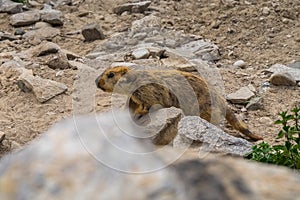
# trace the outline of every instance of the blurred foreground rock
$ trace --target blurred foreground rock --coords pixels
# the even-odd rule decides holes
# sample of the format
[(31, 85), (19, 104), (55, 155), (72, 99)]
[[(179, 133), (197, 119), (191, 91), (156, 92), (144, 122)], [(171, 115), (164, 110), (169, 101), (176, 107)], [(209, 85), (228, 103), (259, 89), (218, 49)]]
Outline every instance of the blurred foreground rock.
[(5, 157), (0, 162), (0, 199), (40, 199), (254, 199), (296, 199), (300, 194), (300, 175), (287, 168), (265, 165), (234, 158), (208, 156), (204, 159), (198, 159), (196, 155), (168, 148), (154, 148), (148, 141), (138, 137), (139, 133), (135, 131), (135, 126), (124, 113), (108, 113), (97, 116), (83, 117), (75, 116), (71, 119), (58, 123), (40, 138), (21, 150)]

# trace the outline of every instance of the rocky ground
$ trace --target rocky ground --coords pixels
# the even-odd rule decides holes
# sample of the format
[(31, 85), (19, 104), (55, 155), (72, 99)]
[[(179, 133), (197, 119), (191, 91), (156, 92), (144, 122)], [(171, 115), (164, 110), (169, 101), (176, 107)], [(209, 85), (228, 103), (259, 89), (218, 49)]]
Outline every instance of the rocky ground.
[[(251, 84), (258, 92), (265, 81), (269, 81), (270, 75), (264, 71), (276, 63), (289, 64), (300, 60), (300, 2), (289, 0), (240, 1), (228, 0), (209, 0), (153, 1), (145, 13), (130, 13), (126, 12), (120, 15), (115, 14), (113, 10), (117, 5), (128, 2), (124, 0), (110, 1), (63, 1), (53, 1), (54, 9), (62, 12), (62, 19), (63, 25), (55, 24), (54, 29), (46, 29), (35, 36), (29, 35), (30, 31), (37, 32), (37, 24), (18, 27), (10, 25), (12, 14), (0, 13), (0, 31), (5, 32), (6, 36), (1, 35), (0, 52), (0, 58), (1, 64), (11, 59), (18, 53), (23, 53), (27, 50), (37, 45), (43, 40), (50, 40), (61, 47), (78, 55), (79, 61), (104, 40), (85, 41), (81, 31), (83, 26), (92, 22), (96, 22), (100, 24), (106, 38), (110, 38), (115, 34), (129, 29), (133, 21), (153, 13), (162, 18), (162, 25), (166, 28), (181, 31), (188, 34), (193, 34), (205, 39), (209, 39), (220, 48), (221, 59), (216, 62), (223, 79), (226, 94), (232, 93), (242, 87)], [(54, 69), (41, 64), (25, 66), (35, 75), (65, 84), (69, 88), (66, 92), (42, 103), (31, 93), (23, 92), (18, 85), (18, 77), (14, 76), (14, 72), (0, 72), (0, 132), (5, 133), (6, 137), (1, 146), (1, 154), (6, 153), (27, 143), (45, 131), (54, 123), (73, 114), (72, 100), (73, 84), (78, 72), (74, 67), (67, 67), (63, 69)], [(266, 142), (276, 143), (275, 137), (280, 127), (273, 124), (277, 117), (278, 112), (291, 109), (294, 105), (299, 105), (300, 88), (296, 86), (271, 86), (263, 93), (263, 107), (256, 110), (245, 110), (242, 105), (231, 104), (235, 111), (245, 119), (252, 131), (264, 137)], [(48, 1), (36, 0), (38, 1), (30, 1), (30, 10), (43, 8), (43, 3)], [(105, 110), (103, 105), (109, 106), (109, 102), (104, 102), (98, 98), (100, 106), (96, 106), (98, 112)], [(28, 37), (13, 36), (18, 31), (25, 31)], [(238, 59), (246, 62), (240, 66), (232, 66)]]

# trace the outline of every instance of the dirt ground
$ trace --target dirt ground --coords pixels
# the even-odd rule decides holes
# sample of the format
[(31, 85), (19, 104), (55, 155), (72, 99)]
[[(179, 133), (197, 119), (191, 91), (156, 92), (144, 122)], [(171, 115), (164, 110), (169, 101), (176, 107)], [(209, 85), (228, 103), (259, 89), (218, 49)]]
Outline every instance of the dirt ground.
[[(209, 39), (219, 46), (222, 57), (218, 65), (223, 78), (227, 94), (249, 84), (253, 84), (258, 91), (263, 82), (267, 81), (269, 76), (263, 73), (263, 70), (276, 63), (288, 64), (300, 60), (300, 1), (290, 0), (201, 0), (162, 1), (158, 0), (153, 0), (148, 13), (154, 12), (162, 18), (164, 28), (179, 30)], [(72, 87), (74, 79), (77, 74), (76, 70), (64, 70), (64, 76), (56, 76), (57, 71), (49, 68), (32, 68), (34, 73), (42, 77), (65, 83), (69, 89), (66, 94), (60, 95), (43, 104), (39, 103), (35, 98), (33, 94), (21, 92), (16, 83), (18, 79), (8, 74), (0, 74), (0, 130), (6, 134), (7, 138), (0, 147), (0, 151), (2, 155), (17, 147), (24, 145), (45, 131), (55, 122), (72, 115)], [(110, 37), (114, 33), (126, 30), (130, 27), (132, 21), (142, 18), (145, 14), (130, 14), (119, 16), (112, 13), (112, 8), (118, 4), (128, 2), (124, 0), (111, 1), (83, 0), (72, 6), (64, 6), (57, 8), (64, 13), (64, 24), (61, 28), (61, 34), (52, 40), (63, 48), (78, 54), (83, 57), (103, 41), (99, 40), (87, 43), (80, 34), (68, 36), (68, 32), (79, 31), (87, 23), (96, 21), (101, 25), (106, 37)], [(275, 139), (280, 127), (273, 123), (277, 118), (277, 113), (285, 110), (289, 110), (296, 105), (300, 105), (300, 87), (270, 87), (265, 93), (263, 99), (264, 108), (254, 111), (241, 112), (241, 105), (232, 105), (236, 112), (244, 118), (252, 131), (264, 137), (266, 141), (273, 144), (277, 142)], [(23, 51), (32, 46), (24, 40), (16, 41), (5, 41), (0, 42), (0, 52)], [(14, 33), (15, 29), (9, 25), (9, 14), (0, 13), (0, 31)], [(236, 68), (231, 66), (235, 61), (242, 59), (248, 64), (245, 69)], [(24, 27), (24, 30), (28, 30), (32, 27)], [(110, 102), (100, 102), (108, 105)]]

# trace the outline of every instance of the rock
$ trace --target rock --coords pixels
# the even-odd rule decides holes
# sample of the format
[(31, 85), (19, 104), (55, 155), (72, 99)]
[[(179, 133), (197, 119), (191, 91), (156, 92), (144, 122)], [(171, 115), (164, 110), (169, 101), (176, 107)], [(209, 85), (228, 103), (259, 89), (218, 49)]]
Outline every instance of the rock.
[(6, 33), (4, 33), (0, 32), (0, 41), (5, 40), (11, 40), (9, 41), (17, 40), (20, 38), (13, 35)]
[(177, 127), (179, 120), (183, 117), (183, 113), (180, 109), (173, 107), (169, 108), (165, 108), (152, 112), (148, 115), (142, 117), (139, 121), (143, 126), (140, 132), (144, 133), (146, 135), (143, 137), (151, 138), (152, 142), (157, 145), (165, 145), (170, 143), (174, 139), (177, 134)]
[(52, 40), (52, 38), (60, 34), (60, 30), (56, 28), (50, 27), (44, 27), (36, 30), (32, 30), (27, 32), (23, 35), (23, 38), (27, 39), (29, 43), (36, 45), (41, 43), (41, 41), (46, 40)]
[(84, 35), (85, 41), (92, 41), (100, 39), (104, 39), (105, 37), (100, 27), (97, 23), (90, 23), (92, 24), (88, 24), (83, 27), (82, 32), (83, 37)]
[(151, 3), (151, 1), (141, 1), (143, 2), (130, 3), (126, 3), (118, 6), (114, 8), (113, 7), (113, 12), (118, 15), (120, 15), (124, 12), (135, 13), (142, 13), (148, 8)]
[(65, 5), (72, 6), (73, 5), (73, 1), (71, 0), (53, 0), (49, 3), (56, 8), (57, 7), (59, 7)]
[(244, 69), (246, 66), (246, 62), (242, 60), (236, 60), (238, 61), (234, 62), (233, 66), (237, 67), (242, 68)]
[(56, 69), (66, 69), (71, 67), (68, 60), (67, 55), (65, 54), (61, 51), (57, 52), (59, 53), (54, 54), (50, 54), (45, 60), (45, 64), (48, 65), (49, 68)]
[(53, 81), (48, 79), (44, 79), (38, 76), (33, 76), (32, 74), (28, 73), (24, 73), (19, 77), (18, 84), (19, 87), (22, 91), (27, 92), (32, 91), (35, 95), (37, 99), (39, 102), (43, 103), (49, 100), (58, 95), (63, 93), (67, 90), (67, 86), (65, 84)]
[(0, 13), (5, 12), (3, 13), (14, 14), (23, 12), (23, 8), (22, 10), (23, 4), (21, 3), (17, 3), (10, 0), (0, 0)]
[(228, 100), (233, 103), (238, 104), (243, 104), (254, 96), (255, 94), (246, 86), (241, 88), (235, 92), (227, 95), (227, 100)]
[(270, 83), (274, 85), (281, 86), (295, 86), (297, 83), (293, 76), (288, 72), (280, 72), (282, 73), (277, 73), (273, 74), (270, 78)]
[(296, 62), (291, 63), (287, 65), (288, 67), (295, 68), (300, 70), (300, 61), (296, 61)]
[(57, 10), (49, 9), (44, 9), (40, 12), (41, 14), (41, 20), (48, 23), (53, 25), (54, 26), (59, 26), (63, 25), (63, 19), (62, 21), (63, 16), (62, 12)]
[[(41, 139), (34, 143), (24, 150), (2, 159), (0, 170), (0, 184), (5, 187), (0, 187), (0, 199), (15, 199), (21, 195), (23, 199), (51, 199), (55, 198), (60, 199), (103, 199), (172, 199), (176, 200), (185, 199), (185, 193), (176, 174), (172, 168), (162, 169), (167, 165), (162, 159), (158, 157), (152, 145), (148, 143), (136, 140), (127, 136), (122, 129), (118, 129), (118, 122), (114, 123), (114, 118), (112, 114), (108, 114), (98, 117), (102, 129), (97, 128), (93, 130), (87, 127), (97, 127), (96, 119), (75, 117), (74, 119), (62, 122), (53, 128), (47, 133), (42, 135)], [(122, 115), (121, 115), (127, 124), (127, 131), (130, 127), (130, 121)], [(97, 159), (93, 158), (84, 147), (83, 142)], [(130, 152), (144, 152), (148, 153), (147, 155), (139, 154), (134, 154)], [(79, 191), (78, 188), (88, 187), (87, 191)], [(121, 149), (114, 147), (111, 142), (117, 146), (121, 145)], [(111, 132), (106, 140), (104, 134)], [(99, 193), (99, 187), (105, 190)], [(74, 120), (79, 122), (75, 125)], [(74, 132), (76, 126), (77, 132)], [(170, 157), (174, 157), (171, 153)], [(117, 157), (111, 155), (118, 155)]]
[(147, 59), (149, 57), (150, 53), (148, 50), (149, 49), (144, 48), (140, 48), (135, 50), (134, 50), (131, 55), (132, 55), (134, 59)]
[(40, 20), (40, 13), (37, 11), (28, 11), (26, 12), (20, 13), (12, 15), (10, 18), (10, 24), (13, 26), (24, 26), (31, 25)]
[(255, 98), (251, 98), (249, 102), (246, 106), (246, 109), (249, 110), (255, 110), (262, 109), (263, 107), (263, 102), (262, 104), (263, 98), (261, 97), (253, 97)]
[(132, 67), (137, 65), (131, 62), (115, 62), (113, 63), (112, 63), (110, 67), (115, 67), (119, 66)]
[(31, 70), (26, 69), (25, 66), (29, 64), (25, 62), (18, 57), (16, 56), (14, 56), (13, 59), (10, 60), (5, 62), (1, 65), (0, 71), (6, 73), (11, 74), (16, 77), (20, 76), (21, 74), (26, 72), (28, 73), (32, 73)]
[(300, 69), (298, 68), (293, 67), (289, 67), (285, 65), (279, 64), (275, 64), (273, 65), (267, 70), (266, 70), (267, 72), (276, 73), (282, 73), (286, 72), (290, 74), (297, 82), (300, 81)]
[(19, 28), (17, 28), (14, 33), (14, 35), (22, 35), (26, 33), (24, 30), (25, 29)]
[(258, 92), (257, 91), (254, 85), (250, 83), (250, 84), (247, 85), (248, 88), (254, 93)]
[[(204, 144), (200, 147), (201, 151), (213, 152), (217, 152), (236, 155), (243, 156), (251, 152), (252, 148), (252, 144), (246, 140), (241, 138), (237, 138), (226, 133), (214, 125), (201, 118), (197, 116), (186, 116), (179, 121), (178, 128), (178, 136), (173, 143), (175, 147), (185, 147), (185, 145), (190, 145), (194, 142), (200, 142)], [(182, 143), (182, 137), (185, 140)]]
[(64, 49), (62, 49), (62, 52), (66, 55), (68, 60), (74, 60), (80, 58), (82, 57), (77, 54), (68, 50)]
[(180, 47), (175, 48), (175, 53), (186, 57), (189, 58), (193, 57), (195, 54), (204, 60), (211, 61), (217, 61), (221, 58), (220, 56), (218, 47), (207, 40), (195, 40), (197, 41), (193, 41), (180, 46)]
[(25, 51), (22, 52), (17, 55), (21, 57), (22, 58), (28, 60), (34, 59), (36, 57), (45, 56), (50, 54), (54, 54), (62, 50), (61, 49), (57, 44), (56, 44), (52, 42), (43, 41), (43, 42), (36, 46), (30, 48)]
[(266, 7), (263, 7), (262, 10), (262, 14), (266, 16), (270, 14), (270, 8)]
[(0, 160), (0, 199), (16, 199), (21, 196), (25, 199), (152, 199), (180, 200), (187, 199), (195, 200), (200, 199), (292, 199), (300, 195), (300, 175), (290, 169), (241, 159), (209, 155), (204, 159), (199, 159), (197, 155), (168, 148), (156, 148), (146, 141), (137, 139), (128, 135), (128, 132), (136, 136), (134, 126), (129, 116), (123, 113), (117, 112), (83, 117), (74, 115), (71, 119), (65, 120), (57, 124), (46, 133), (41, 134), (39, 138), (21, 150), (5, 156)]
[(43, 42), (43, 43), (35, 47), (34, 48), (32, 51), (32, 57), (35, 56), (44, 56), (46, 55), (58, 53), (58, 52), (62, 50), (61, 49), (56, 43), (50, 42)]
[(158, 17), (154, 15), (148, 15), (150, 16), (146, 16), (141, 19), (137, 20), (132, 22), (131, 30), (133, 34), (138, 34), (142, 32), (140, 31), (148, 28), (155, 29), (160, 29), (161, 25), (161, 19)]
[(34, 29), (38, 29), (48, 27), (52, 27), (51, 24), (50, 24), (46, 22), (42, 22), (40, 21), (36, 23), (35, 22)]

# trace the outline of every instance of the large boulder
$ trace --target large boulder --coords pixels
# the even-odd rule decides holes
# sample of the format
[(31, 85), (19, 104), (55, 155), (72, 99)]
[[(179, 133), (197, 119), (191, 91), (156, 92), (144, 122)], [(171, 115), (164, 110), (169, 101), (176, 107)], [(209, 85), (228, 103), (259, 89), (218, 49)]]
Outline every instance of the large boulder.
[(168, 148), (156, 148), (147, 140), (136, 138), (140, 133), (136, 131), (130, 119), (125, 113), (116, 112), (86, 117), (74, 116), (70, 119), (59, 123), (23, 149), (6, 156), (0, 160), (0, 199), (17, 199), (21, 196), (23, 200), (32, 199), (192, 199), (293, 199), (300, 195), (300, 175), (287, 168), (266, 165), (235, 158), (208, 156), (204, 159), (200, 159), (192, 152), (184, 153)]

